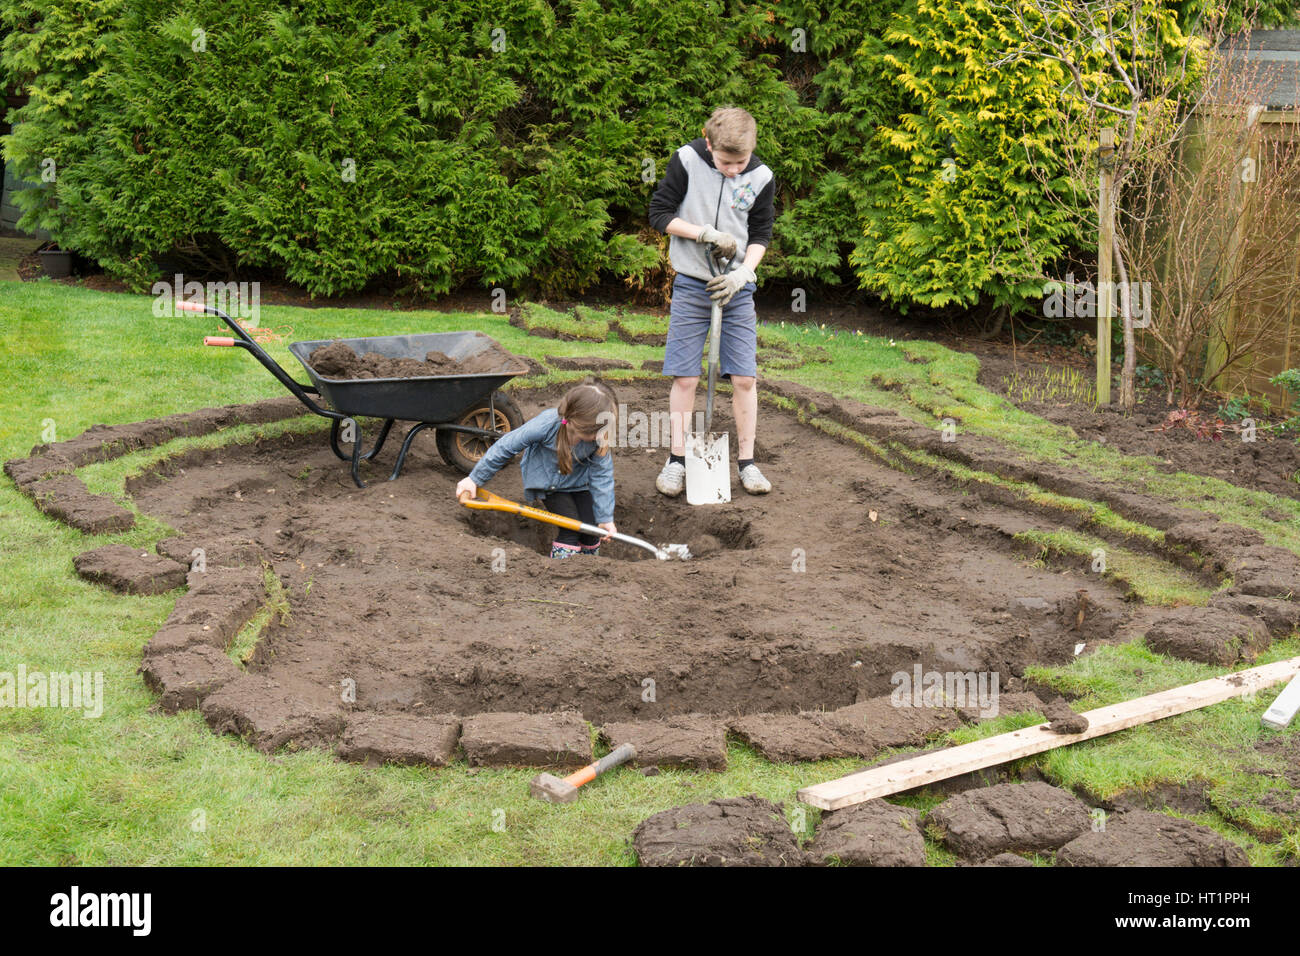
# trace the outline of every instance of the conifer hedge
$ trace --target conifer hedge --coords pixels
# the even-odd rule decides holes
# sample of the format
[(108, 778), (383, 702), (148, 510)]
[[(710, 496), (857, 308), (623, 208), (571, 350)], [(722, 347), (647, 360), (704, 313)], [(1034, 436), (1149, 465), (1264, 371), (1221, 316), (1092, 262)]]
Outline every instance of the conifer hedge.
[(661, 265), (661, 252), (645, 221), (647, 201), (673, 150), (696, 135), (715, 104), (744, 105), (759, 121), (758, 153), (776, 170), (779, 220), (762, 276), (833, 282), (848, 278), (896, 303), (971, 304), (981, 299), (1018, 307), (1041, 293), (1036, 276), (1070, 243), (1066, 216), (1046, 203), (1026, 150), (1051, 154), (1051, 118), (1063, 80), (1051, 65), (1024, 63), (993, 72), (988, 57), (1015, 42), (984, 0), (775, 0), (766, 4), (701, 0), (14, 0), (0, 9), (0, 78), (29, 92), (29, 103), (11, 112), (5, 157), (42, 188), (19, 192), (24, 227), (40, 227), (134, 286), (144, 288), (172, 261), (199, 263), (216, 270), (271, 269), (321, 295), (353, 291), (380, 277), (429, 294), (464, 284), (534, 286), (553, 294), (580, 292), (603, 274), (633, 278)]

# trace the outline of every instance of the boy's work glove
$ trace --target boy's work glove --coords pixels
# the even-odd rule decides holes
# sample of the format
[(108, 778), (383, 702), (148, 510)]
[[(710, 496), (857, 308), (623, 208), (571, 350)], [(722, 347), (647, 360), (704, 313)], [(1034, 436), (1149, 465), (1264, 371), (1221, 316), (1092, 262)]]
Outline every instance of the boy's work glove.
[(711, 298), (724, 307), (747, 282), (756, 282), (756, 275), (753, 270), (743, 264), (728, 273), (712, 277), (706, 284), (706, 288), (711, 294)]
[(734, 256), (738, 247), (738, 240), (733, 236), (706, 225), (698, 237), (696, 241), (702, 244), (712, 243), (716, 247), (718, 256), (729, 259)]

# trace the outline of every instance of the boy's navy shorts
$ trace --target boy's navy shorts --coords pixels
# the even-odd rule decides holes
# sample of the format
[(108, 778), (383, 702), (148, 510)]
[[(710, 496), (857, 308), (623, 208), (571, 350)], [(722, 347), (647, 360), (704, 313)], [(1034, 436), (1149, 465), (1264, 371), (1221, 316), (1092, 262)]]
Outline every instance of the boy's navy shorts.
[[(663, 375), (677, 377), (692, 377), (700, 375), (707, 348), (712, 302), (704, 281), (679, 273), (674, 278)], [(719, 350), (719, 375), (756, 376), (756, 312), (753, 300), (756, 285), (751, 282), (742, 287), (724, 308)]]

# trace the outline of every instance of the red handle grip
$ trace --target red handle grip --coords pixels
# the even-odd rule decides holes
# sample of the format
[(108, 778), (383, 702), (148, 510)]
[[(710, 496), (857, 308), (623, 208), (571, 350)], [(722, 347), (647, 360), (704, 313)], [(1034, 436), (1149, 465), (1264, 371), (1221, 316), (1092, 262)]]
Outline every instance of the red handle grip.
[(195, 312), (200, 313), (204, 312), (206, 308), (204, 304), (200, 303), (185, 301), (175, 301), (175, 307), (178, 311)]
[(235, 345), (235, 339), (231, 337), (205, 336), (204, 341), (204, 346), (210, 346), (231, 347)]

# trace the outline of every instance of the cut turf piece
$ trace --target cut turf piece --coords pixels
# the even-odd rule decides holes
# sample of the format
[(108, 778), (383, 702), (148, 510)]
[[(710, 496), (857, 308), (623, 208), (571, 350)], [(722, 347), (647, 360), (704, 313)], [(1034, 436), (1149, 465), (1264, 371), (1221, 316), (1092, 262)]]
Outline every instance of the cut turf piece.
[(581, 341), (604, 342), (608, 338), (609, 328), (606, 318), (595, 315), (576, 315), (559, 312), (534, 303), (526, 303), (510, 312), (510, 324), (525, 331), (530, 335), (567, 341)]
[(141, 595), (158, 595), (174, 589), (185, 583), (187, 567), (168, 558), (124, 544), (114, 544), (87, 551), (74, 558), (73, 563), (77, 574), (84, 579), (104, 586), (119, 593)]
[(1165, 866), (1188, 867), (1243, 867), (1250, 865), (1243, 850), (1211, 829), (1187, 820), (1142, 810), (1133, 810), (1107, 818), (1103, 828), (1083, 833), (1062, 847), (1056, 857), (1056, 865), (1070, 867)]
[(210, 694), (244, 674), (220, 649), (205, 644), (196, 644), (171, 653), (147, 656), (138, 670), (147, 686), (154, 692), (160, 695), (159, 706), (164, 713), (173, 714), (181, 710), (197, 709)]
[(429, 715), (357, 713), (349, 716), (346, 728), (336, 750), (340, 759), (376, 766), (386, 763), (405, 765), (445, 766), (452, 760), (460, 734), (461, 719), (453, 715)]
[(550, 714), (504, 713), (488, 713), (464, 718), (460, 743), (471, 766), (572, 767), (581, 767), (591, 762), (592, 755), (589, 731), (582, 715), (571, 711)]
[(1043, 783), (1033, 782), (1024, 784), (1006, 783), (953, 796), (930, 812), (926, 819), (927, 827), (937, 827), (943, 843), (963, 858), (978, 861), (1006, 852), (1034, 852), (1056, 850), (1090, 829), (1092, 820), (1090, 809), (1070, 792)]
[(1253, 661), (1259, 652), (1267, 648), (1272, 640), (1262, 619), (1244, 616), (1214, 607), (1186, 607), (1173, 609), (1150, 625), (1146, 633), (1147, 646), (1153, 651), (1187, 660), (1224, 665)]
[(154, 447), (180, 437), (194, 437), (242, 424), (263, 424), (304, 414), (308, 411), (294, 396), (285, 395), (249, 403), (201, 409), (160, 418), (115, 425), (95, 424), (75, 438), (66, 441), (36, 446), (32, 449), (32, 456), (56, 455), (77, 467), (96, 462), (108, 461), (145, 448)]
[(187, 575), (188, 590), (177, 601), (166, 621), (145, 647), (145, 657), (168, 654), (195, 645), (205, 645), (225, 649), (244, 625), (251, 619), (266, 598), (263, 572), (260, 567), (214, 568), (203, 572), (192, 570)]
[(4, 464), (4, 471), (18, 487), (23, 489), (32, 484), (55, 475), (71, 473), (76, 466), (65, 457), (54, 452), (26, 458), (11, 459)]
[(732, 719), (728, 724), (730, 730), (771, 762), (811, 761), (850, 756), (868, 757), (876, 751), (877, 745), (866, 733), (835, 725), (820, 714), (782, 714), (760, 713)]
[(633, 743), (637, 754), (633, 765), (722, 771), (726, 769), (725, 724), (720, 720), (703, 715), (672, 716), (661, 720), (610, 723), (601, 728), (601, 737), (611, 748), (623, 743)]
[(1281, 548), (1260, 546), (1235, 552), (1228, 568), (1237, 590), (1246, 595), (1292, 600), (1300, 598), (1300, 556)]
[(801, 866), (806, 861), (779, 805), (752, 794), (746, 796), (717, 800), (704, 804), (692, 804), (661, 812), (642, 821), (634, 831), (632, 842), (638, 860), (642, 866)]
[(925, 866), (925, 846), (921, 828), (919, 811), (913, 808), (894, 805), (882, 800), (873, 800), (822, 816), (815, 837), (804, 849), (809, 859), (825, 865), (835, 863), (851, 866), (878, 867)]
[(332, 747), (344, 728), (344, 716), (339, 712), (306, 700), (288, 690), (276, 681), (259, 674), (246, 673), (206, 697), (201, 706), (203, 717), (215, 732), (237, 734), (261, 752), (270, 753), (284, 747), (295, 750), (316, 747)]
[(1209, 607), (1248, 617), (1254, 617), (1261, 620), (1275, 639), (1288, 636), (1300, 627), (1300, 602), (1239, 593), (1235, 587), (1222, 592), (1210, 601)]
[(630, 369), (635, 368), (631, 362), (620, 359), (589, 356), (553, 356), (547, 355), (544, 361), (551, 367), (558, 370), (599, 372), (614, 369)]
[(637, 314), (622, 314), (610, 322), (610, 329), (627, 344), (646, 345), (661, 347), (666, 344), (669, 321), (668, 316), (660, 316)]
[(88, 534), (100, 534), (127, 530), (134, 526), (134, 515), (111, 498), (90, 493), (80, 477), (69, 474), (60, 474), (22, 487), (32, 498), (37, 508), (46, 515)]
[(913, 698), (901, 694), (897, 703), (893, 695), (870, 698), (825, 714), (829, 724), (856, 738), (863, 734), (872, 744), (868, 754), (889, 747), (920, 746), (929, 739), (960, 727), (964, 723), (955, 708), (942, 706), (914, 706)]

